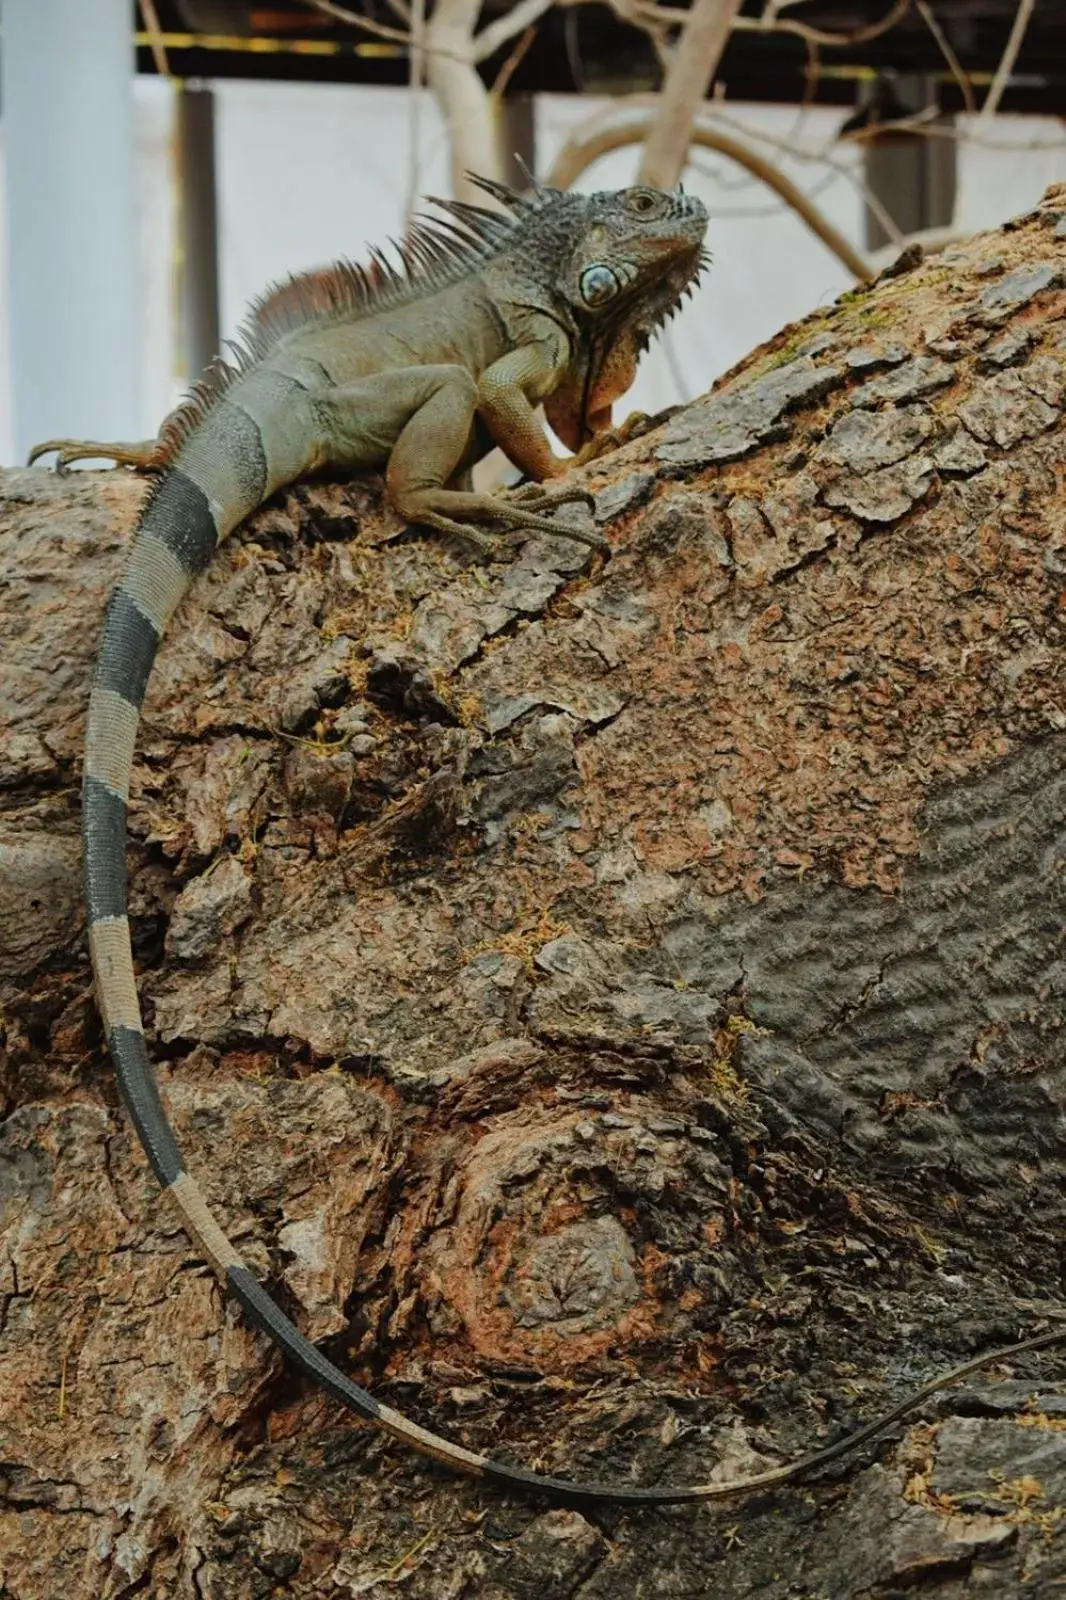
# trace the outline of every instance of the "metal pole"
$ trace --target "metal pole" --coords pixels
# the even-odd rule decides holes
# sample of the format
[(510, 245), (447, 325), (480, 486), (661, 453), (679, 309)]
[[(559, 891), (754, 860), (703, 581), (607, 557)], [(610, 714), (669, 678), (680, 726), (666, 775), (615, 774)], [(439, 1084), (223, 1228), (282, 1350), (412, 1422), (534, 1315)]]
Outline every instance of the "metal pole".
[(138, 352), (139, 272), (135, 185), (132, 84), (134, 51), (130, 0), (2, 0), (0, 96), (5, 167), (5, 243), (8, 267), (12, 385), (16, 450), (20, 460), (32, 444), (51, 436), (136, 438), (142, 430)]
[(209, 88), (181, 86), (177, 105), (181, 219), (181, 300), (182, 342), (187, 380), (195, 380), (219, 350), (219, 289), (214, 97)]

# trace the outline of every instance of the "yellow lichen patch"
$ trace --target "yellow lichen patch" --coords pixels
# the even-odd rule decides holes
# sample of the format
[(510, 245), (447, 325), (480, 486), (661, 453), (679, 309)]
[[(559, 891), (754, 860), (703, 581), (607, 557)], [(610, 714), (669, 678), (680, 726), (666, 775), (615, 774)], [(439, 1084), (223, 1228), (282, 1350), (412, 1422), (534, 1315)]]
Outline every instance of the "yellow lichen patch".
[(1045, 1492), (1042, 1484), (1033, 1475), (1024, 1475), (1016, 1479), (1006, 1479), (993, 1470), (988, 1474), (996, 1486), (997, 1497), (1022, 1508), (1027, 1508), (1032, 1501), (1043, 1499)]
[(468, 727), (479, 725), (484, 713), (484, 702), (483, 697), (480, 693), (475, 692), (460, 696), (456, 708), (461, 725)]
[(513, 956), (521, 960), (527, 972), (532, 973), (535, 955), (543, 946), (557, 939), (572, 934), (573, 930), (569, 924), (555, 921), (550, 907), (542, 907), (530, 913), (533, 919), (522, 922), (498, 937), (481, 941), (464, 953), (464, 964), (483, 954), (496, 953)]
[(1039, 1508), (1032, 1503), (1045, 1499), (1046, 1491), (1040, 1481), (1031, 1475), (1024, 1475), (1014, 1479), (1009, 1479), (992, 1469), (988, 1474), (995, 1486), (994, 1495), (996, 1500), (1011, 1507), (1004, 1515), (1006, 1521), (1016, 1525), (1037, 1526), (1048, 1539), (1062, 1519), (1066, 1507), (1058, 1506)]
[(1013, 1419), (1017, 1426), (1046, 1429), (1052, 1431), (1061, 1431), (1066, 1430), (1066, 1418), (1050, 1418), (1044, 1413), (1024, 1413)]
[(932, 1460), (930, 1456), (924, 1463), (922, 1469), (913, 1473), (907, 1481), (903, 1490), (904, 1499), (909, 1503), (919, 1505), (942, 1516), (955, 1516), (960, 1515), (956, 1497), (949, 1493), (942, 1493), (934, 1490), (931, 1485)]
[(766, 1036), (770, 1030), (760, 1028), (748, 1017), (738, 1014), (730, 1014), (716, 1031), (714, 1039), (715, 1055), (710, 1068), (710, 1075), (713, 1086), (722, 1095), (731, 1098), (745, 1098), (748, 1093), (748, 1087), (737, 1069), (736, 1058), (739, 1040), (743, 1035)]

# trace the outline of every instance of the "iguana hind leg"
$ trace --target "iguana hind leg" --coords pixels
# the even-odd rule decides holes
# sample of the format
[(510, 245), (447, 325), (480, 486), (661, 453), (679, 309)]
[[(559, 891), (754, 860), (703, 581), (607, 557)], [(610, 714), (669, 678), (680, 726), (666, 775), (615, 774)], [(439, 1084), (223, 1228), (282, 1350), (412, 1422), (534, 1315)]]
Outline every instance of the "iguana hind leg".
[(119, 465), (128, 465), (143, 470), (160, 470), (163, 464), (157, 458), (159, 439), (136, 442), (112, 442), (66, 439), (55, 439), (36, 444), (29, 453), (26, 465), (32, 465), (41, 455), (56, 452), (56, 471), (62, 471), (74, 461), (82, 459), (108, 459)]

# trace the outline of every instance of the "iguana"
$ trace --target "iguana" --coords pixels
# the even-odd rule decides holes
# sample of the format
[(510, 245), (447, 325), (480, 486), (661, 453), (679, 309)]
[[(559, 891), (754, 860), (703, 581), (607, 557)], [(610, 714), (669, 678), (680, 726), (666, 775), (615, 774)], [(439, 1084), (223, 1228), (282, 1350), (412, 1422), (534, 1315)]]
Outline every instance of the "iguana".
[[(277, 490), (316, 469), (384, 469), (388, 498), (404, 519), (485, 544), (471, 524), (553, 533), (599, 545), (598, 536), (552, 522), (549, 510), (588, 495), (573, 488), (553, 495), (539, 486), (567, 470), (534, 413), (539, 401), (563, 443), (583, 457), (596, 451), (615, 400), (630, 386), (640, 352), (705, 266), (706, 209), (695, 197), (643, 187), (581, 196), (535, 186), (525, 195), (478, 178), (503, 211), (438, 200), (443, 219), (417, 221), (404, 238), (399, 269), (377, 251), (366, 268), (348, 262), (293, 278), (253, 304), (230, 363), (216, 363), (153, 441), (128, 446), (53, 439), (30, 454), (58, 451), (60, 463), (100, 455), (162, 473), (144, 504), (125, 570), (109, 605), (89, 703), (83, 782), (83, 845), (89, 945), (102, 1016), (122, 1095), (157, 1179), (176, 1203), (188, 1231), (246, 1314), (304, 1374), (386, 1433), (455, 1470), (568, 1505), (613, 1502), (644, 1504), (709, 1500), (789, 1481), (855, 1448), (944, 1384), (996, 1358), (1066, 1338), (1066, 1331), (1045, 1334), (957, 1368), (851, 1436), (794, 1462), (741, 1480), (673, 1487), (577, 1482), (539, 1475), (478, 1455), (419, 1426), (357, 1386), (310, 1342), (273, 1301), (221, 1229), (185, 1164), (160, 1097), (140, 1018), (127, 916), (125, 852), (126, 812), (139, 710), (160, 640), (177, 605), (221, 540)], [(494, 441), (535, 483), (504, 498), (460, 486), (467, 467)]]

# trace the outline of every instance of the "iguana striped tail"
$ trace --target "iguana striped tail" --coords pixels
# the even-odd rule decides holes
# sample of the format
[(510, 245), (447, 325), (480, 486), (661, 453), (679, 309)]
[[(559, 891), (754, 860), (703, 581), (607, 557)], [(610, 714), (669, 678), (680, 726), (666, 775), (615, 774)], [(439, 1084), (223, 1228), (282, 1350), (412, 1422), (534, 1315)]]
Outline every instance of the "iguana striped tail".
[(194, 578), (207, 567), (217, 544), (279, 484), (300, 470), (288, 440), (286, 467), (269, 471), (270, 430), (255, 423), (256, 374), (251, 374), (187, 437), (145, 508), (126, 569), (109, 607), (90, 700), (85, 753), (83, 833), (89, 943), (106, 1035), (123, 1097), (158, 1181), (176, 1202), (190, 1235), (248, 1316), (300, 1370), (354, 1412), (401, 1442), (457, 1471), (560, 1504), (586, 1506), (600, 1502), (646, 1505), (712, 1500), (787, 1483), (849, 1452), (946, 1384), (997, 1359), (1066, 1340), (1066, 1327), (973, 1360), (922, 1388), (887, 1414), (844, 1439), (794, 1462), (744, 1479), (690, 1486), (648, 1487), (571, 1481), (539, 1475), (483, 1457), (422, 1428), (353, 1383), (298, 1330), (257, 1281), (210, 1212), (200, 1188), (186, 1168), (161, 1099), (146, 1046), (135, 983), (126, 900), (126, 810), (138, 717), (157, 648), (171, 615)]

